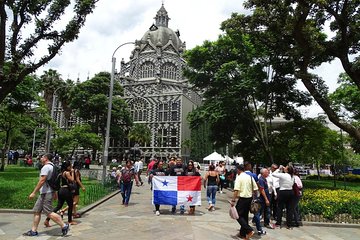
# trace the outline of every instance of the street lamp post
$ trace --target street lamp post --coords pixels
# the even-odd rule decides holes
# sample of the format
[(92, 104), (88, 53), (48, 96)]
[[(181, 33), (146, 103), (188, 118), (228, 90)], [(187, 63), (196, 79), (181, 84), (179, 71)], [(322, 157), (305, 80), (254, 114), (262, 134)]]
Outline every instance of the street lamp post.
[[(341, 139), (341, 159), (343, 165), (344, 163), (344, 146), (343, 137), (343, 133), (342, 129), (340, 129)], [(344, 187), (346, 191), (346, 177), (345, 173), (346, 174), (344, 170), (343, 174), (344, 173), (343, 175), (344, 179)]]
[(37, 127), (35, 127), (34, 130), (33, 137), (32, 148), (31, 155), (31, 159), (33, 159), (35, 147), (36, 135)]
[[(49, 124), (46, 135), (46, 153), (49, 153), (50, 151), (51, 142), (52, 128), (51, 124)], [(54, 113), (56, 102), (56, 94), (59, 89), (66, 87), (67, 86), (61, 86), (57, 88), (56, 88), (54, 92), (53, 93), (52, 105), (51, 110), (51, 118), (53, 121), (54, 117), (55, 113)]]
[(103, 168), (102, 179), (104, 184), (106, 180), (106, 170), (109, 151), (108, 151), (110, 139), (110, 131), (111, 115), (112, 105), (113, 91), (114, 83), (115, 69), (116, 59), (114, 56), (118, 49), (125, 45), (132, 44), (136, 44), (133, 42), (127, 42), (118, 46), (115, 50), (112, 55), (112, 63), (111, 76), (110, 83), (109, 96), (108, 109), (107, 116), (106, 129), (105, 140), (103, 156)]

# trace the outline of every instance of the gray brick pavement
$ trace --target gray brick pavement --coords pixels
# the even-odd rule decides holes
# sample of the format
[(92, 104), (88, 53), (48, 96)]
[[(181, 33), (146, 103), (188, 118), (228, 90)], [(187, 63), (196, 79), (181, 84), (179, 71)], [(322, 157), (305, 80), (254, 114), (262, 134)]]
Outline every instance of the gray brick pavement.
[[(91, 209), (87, 208), (81, 209), (84, 213), (82, 218), (76, 220), (80, 223), (70, 229), (69, 236), (65, 239), (105, 239), (109, 240), (116, 239), (133, 239), (186, 240), (190, 239), (201, 240), (239, 239), (235, 236), (238, 232), (239, 226), (237, 222), (231, 219), (228, 215), (228, 209), (229, 205), (227, 201), (231, 196), (231, 192), (224, 190), (225, 194), (217, 194), (217, 210), (209, 213), (206, 209), (206, 202), (205, 193), (203, 190), (202, 199), (203, 206), (196, 207), (196, 212), (195, 216), (182, 215), (178, 214), (174, 215), (170, 214), (170, 206), (161, 206), (161, 216), (155, 216), (154, 211), (154, 206), (151, 205), (151, 192), (147, 183), (143, 187), (134, 187), (129, 206), (125, 207), (121, 205), (121, 196), (117, 194), (101, 204)], [(310, 240), (329, 239), (333, 240), (340, 239), (360, 239), (360, 226), (351, 227), (351, 228), (339, 225), (329, 225), (321, 226), (307, 225), (305, 222), (305, 226), (291, 230), (285, 228), (272, 230), (267, 230), (267, 235), (261, 237), (254, 235), (253, 239), (275, 240), (292, 239)], [(30, 229), (32, 220), (32, 214), (0, 211), (0, 239), (26, 239), (30, 238), (20, 235)], [(50, 228), (44, 228), (42, 224), (44, 217), (43, 215), (39, 230), (40, 236), (34, 239), (61, 239), (61, 232), (59, 226), (54, 226)]]

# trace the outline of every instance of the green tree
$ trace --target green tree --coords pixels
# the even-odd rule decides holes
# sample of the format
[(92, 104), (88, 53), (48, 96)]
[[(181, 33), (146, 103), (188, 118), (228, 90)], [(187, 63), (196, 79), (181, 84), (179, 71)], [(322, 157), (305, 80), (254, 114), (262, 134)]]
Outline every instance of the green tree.
[[(102, 72), (97, 74), (92, 78), (76, 85), (71, 91), (70, 96), (71, 101), (70, 106), (75, 112), (75, 114), (90, 125), (93, 133), (101, 135), (103, 139), (105, 139), (108, 103), (108, 97), (110, 78), (110, 73)], [(132, 120), (125, 101), (121, 97), (124, 91), (118, 82), (114, 82), (114, 91), (110, 132), (110, 136), (116, 143), (127, 137), (129, 130), (132, 125)], [(96, 151), (93, 151), (93, 159), (95, 159)]]
[(295, 86), (296, 82), (294, 78), (288, 77), (288, 68), (284, 67), (276, 71), (272, 70), (270, 57), (261, 44), (255, 45), (256, 40), (249, 35), (233, 30), (229, 25), (223, 28), (227, 32), (214, 42), (204, 42), (204, 44), (186, 52), (185, 56), (189, 66), (185, 73), (195, 87), (204, 92), (204, 104), (193, 111), (189, 116), (192, 128), (195, 128), (204, 122), (208, 122), (210, 129), (210, 139), (216, 148), (231, 142), (234, 135), (240, 136), (242, 143), (255, 144), (263, 149), (267, 159), (272, 162), (272, 155), (269, 143), (269, 131), (268, 127), (274, 117), (281, 114), (287, 118), (300, 118), (300, 113), (296, 110), (295, 105), (309, 105), (310, 101), (307, 95), (297, 90)]
[(32, 76), (27, 76), (23, 82), (17, 86), (17, 88), (10, 94), (6, 98), (0, 105), (0, 133), (2, 133), (0, 137), (1, 141), (1, 148), (2, 152), (1, 161), (1, 171), (5, 170), (4, 169), (5, 161), (5, 154), (11, 147), (17, 148), (21, 148), (25, 147), (28, 137), (23, 133), (30, 131), (34, 129), (35, 123), (34, 117), (30, 115), (30, 111), (36, 102), (38, 98), (37, 94), (39, 89), (38, 83), (36, 77)]
[(72, 108), (70, 107), (71, 97), (70, 93), (75, 84), (72, 80), (68, 79), (65, 82), (61, 77), (61, 76), (56, 70), (50, 69), (44, 72), (40, 77), (40, 88), (43, 92), (44, 99), (49, 113), (50, 113), (52, 109), (53, 100), (55, 94), (56, 99), (61, 103), (61, 106), (64, 112), (65, 123), (64, 126), (66, 129), (68, 126), (68, 122), (71, 117), (72, 112)]
[[(86, 18), (93, 11), (95, 4), (98, 0), (77, 0), (73, 1), (67, 0), (50, 0), (46, 1), (35, 0), (29, 1), (10, 0), (6, 1), (0, 1), (0, 97), (0, 104), (8, 94), (15, 90), (16, 86), (20, 84), (26, 76), (34, 72), (47, 63), (56, 56), (65, 43), (71, 42), (78, 37), (80, 29), (84, 26)], [(47, 52), (42, 56), (37, 56), (34, 59), (34, 52), (40, 44), (47, 44)], [(65, 26), (58, 23), (63, 22), (62, 15), (67, 12), (72, 6), (73, 17)], [(31, 31), (27, 36), (24, 32), (24, 28)]]
[(272, 145), (274, 149), (274, 158), (277, 159), (277, 163), (282, 164), (286, 164), (289, 162), (309, 164), (313, 164), (317, 169), (319, 174), (320, 166), (327, 164), (336, 164), (334, 165), (344, 164), (345, 159), (342, 159), (342, 154), (344, 150), (344, 142), (341, 135), (335, 131), (330, 129), (324, 125), (324, 119), (321, 117), (317, 119), (305, 119), (291, 122), (278, 128), (273, 137), (274, 141)]
[(58, 137), (53, 140), (53, 144), (60, 154), (66, 155), (67, 154), (74, 155), (75, 150), (81, 147), (82, 148), (87, 149), (100, 150), (102, 146), (102, 141), (101, 137), (91, 131), (90, 125), (86, 124), (79, 125), (75, 125), (67, 131), (57, 130)]
[(135, 142), (133, 143), (138, 143), (141, 145), (150, 143), (151, 139), (151, 132), (149, 128), (144, 124), (139, 123), (135, 123), (131, 128), (129, 132), (128, 137), (129, 140)]
[(300, 79), (308, 91), (334, 124), (345, 131), (355, 139), (360, 140), (360, 129), (341, 118), (342, 112), (328, 99), (328, 87), (320, 77), (310, 71), (326, 62), (338, 59), (352, 82), (357, 88), (357, 93), (360, 89), (360, 59), (358, 54), (360, 43), (359, 19), (359, 1), (334, 0), (294, 1), (279, 0), (275, 1), (259, 0), (252, 0), (245, 3), (246, 8), (251, 10), (252, 14), (248, 15), (233, 14), (230, 20), (225, 22), (223, 26), (232, 30), (249, 34), (273, 53), (278, 59), (277, 64), (272, 65), (275, 71), (286, 66), (294, 70), (293, 77)]

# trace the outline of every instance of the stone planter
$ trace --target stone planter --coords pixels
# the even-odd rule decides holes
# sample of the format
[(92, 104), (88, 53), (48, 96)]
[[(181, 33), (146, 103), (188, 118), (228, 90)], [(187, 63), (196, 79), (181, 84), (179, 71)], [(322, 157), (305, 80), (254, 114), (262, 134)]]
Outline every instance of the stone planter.
[(328, 219), (322, 216), (322, 215), (307, 214), (303, 216), (303, 220), (306, 221), (313, 222), (317, 222), (336, 223), (343, 223), (356, 224), (360, 224), (360, 219), (356, 219), (352, 218), (352, 216), (348, 214), (340, 214), (336, 215), (334, 219)]

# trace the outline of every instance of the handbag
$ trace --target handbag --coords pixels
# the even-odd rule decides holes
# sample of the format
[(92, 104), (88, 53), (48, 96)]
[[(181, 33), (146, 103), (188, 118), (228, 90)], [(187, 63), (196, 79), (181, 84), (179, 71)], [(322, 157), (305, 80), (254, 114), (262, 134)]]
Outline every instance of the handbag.
[(239, 217), (237, 210), (235, 207), (236, 206), (231, 206), (232, 203), (229, 201), (230, 204), (229, 215), (232, 219), (237, 220)]
[[(251, 203), (250, 208), (250, 212), (254, 214), (258, 212), (260, 210), (261, 206), (261, 204), (259, 200), (255, 195), (256, 194), (253, 194)], [(253, 187), (253, 183), (252, 176), (250, 176), (251, 180), (252, 190), (252, 192), (254, 188)]]
[[(74, 193), (76, 191), (77, 187), (77, 186), (76, 182), (72, 181), (69, 181), (69, 179), (65, 179), (67, 180), (68, 189), (69, 187), (70, 192)], [(70, 173), (71, 175), (71, 172)]]
[(76, 192), (75, 191), (77, 187), (76, 183), (72, 182), (68, 182), (68, 186), (70, 191), (72, 192)]
[(258, 199), (257, 199), (253, 197), (252, 202), (251, 200), (250, 212), (254, 214), (258, 212), (260, 210), (261, 206), (261, 204)]
[(295, 177), (294, 180), (294, 182), (292, 188), (295, 196), (298, 196), (296, 197), (300, 196), (300, 189), (296, 183), (295, 181)]

